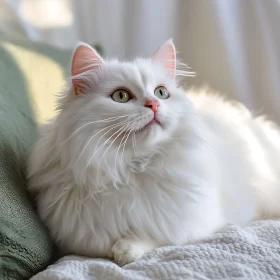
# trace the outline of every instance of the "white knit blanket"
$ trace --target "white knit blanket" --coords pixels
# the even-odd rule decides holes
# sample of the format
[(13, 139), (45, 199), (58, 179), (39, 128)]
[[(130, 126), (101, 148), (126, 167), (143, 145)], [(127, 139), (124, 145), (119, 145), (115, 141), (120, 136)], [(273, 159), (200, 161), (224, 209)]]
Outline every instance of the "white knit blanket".
[(117, 279), (121, 280), (126, 279), (140, 280), (147, 279), (172, 279), (176, 280), (181, 279), (197, 279), (201, 280), (210, 279), (251, 279), (255, 280), (262, 279), (280, 279), (280, 221), (260, 221), (254, 222), (244, 228), (233, 226), (228, 227), (221, 232), (195, 244), (183, 246), (172, 246), (159, 248), (147, 254), (139, 261), (120, 267), (111, 261), (102, 259), (93, 259), (76, 256), (68, 256), (61, 259), (42, 272), (33, 277), (32, 280), (87, 280), (98, 279), (102, 280), (111, 279)]

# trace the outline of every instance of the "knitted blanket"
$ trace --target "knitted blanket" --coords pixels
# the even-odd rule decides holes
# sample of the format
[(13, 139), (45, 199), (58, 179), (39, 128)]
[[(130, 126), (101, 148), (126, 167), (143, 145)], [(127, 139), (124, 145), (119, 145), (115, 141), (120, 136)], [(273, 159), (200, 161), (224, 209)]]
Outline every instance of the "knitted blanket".
[(280, 221), (259, 221), (252, 223), (246, 227), (230, 226), (208, 238), (194, 244), (183, 246), (172, 246), (159, 248), (147, 254), (139, 261), (120, 267), (111, 261), (103, 259), (93, 259), (76, 256), (68, 256), (61, 259), (56, 263), (50, 266), (44, 271), (33, 277), (32, 280), (53, 280), (72, 279), (87, 280), (98, 279), (102, 280), (111, 279), (131, 279), (135, 280), (154, 279), (197, 279), (201, 280), (212, 279), (250, 279), (254, 280), (261, 279), (280, 279)]
[[(37, 120), (43, 122), (52, 115), (53, 100), (48, 96), (54, 96), (63, 83), (64, 70), (70, 58), (69, 52), (59, 50), (43, 44), (38, 44), (25, 41), (15, 41), (3, 39), (0, 32), (0, 280), (13, 280), (28, 279), (46, 267), (52, 260), (52, 250), (53, 246), (45, 228), (36, 213), (27, 195), (25, 174), (27, 167), (27, 159), (31, 148), (36, 136), (36, 126)], [(36, 114), (33, 114), (33, 107)]]

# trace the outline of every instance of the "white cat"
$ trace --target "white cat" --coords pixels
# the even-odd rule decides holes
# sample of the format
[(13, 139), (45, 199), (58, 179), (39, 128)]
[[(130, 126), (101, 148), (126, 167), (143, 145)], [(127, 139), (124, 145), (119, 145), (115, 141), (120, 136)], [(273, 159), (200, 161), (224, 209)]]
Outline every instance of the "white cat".
[(178, 76), (188, 74), (176, 69), (176, 54), (174, 44), (169, 40), (149, 59), (137, 59), (133, 62), (105, 61), (89, 45), (81, 44), (76, 48), (72, 61), (72, 83), (59, 102), (60, 111), (57, 117), (42, 127), (37, 143), (31, 157), (29, 173), (29, 191), (36, 195), (39, 215), (48, 228), (52, 237), (65, 253), (74, 253), (94, 257), (111, 257), (121, 265), (137, 260), (145, 253), (157, 247), (172, 244), (182, 245), (202, 238), (231, 223), (243, 224), (254, 219), (280, 216), (280, 133), (276, 127), (262, 118), (254, 118), (243, 105), (226, 102), (219, 97), (203, 93), (185, 94), (178, 84)]

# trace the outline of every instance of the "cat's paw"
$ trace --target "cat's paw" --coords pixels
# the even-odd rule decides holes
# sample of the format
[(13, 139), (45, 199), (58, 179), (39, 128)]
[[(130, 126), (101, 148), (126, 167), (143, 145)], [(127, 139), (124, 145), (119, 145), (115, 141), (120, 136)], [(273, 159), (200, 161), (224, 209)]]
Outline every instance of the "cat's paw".
[(114, 260), (121, 266), (130, 263), (139, 259), (147, 252), (155, 248), (155, 246), (150, 242), (148, 242), (140, 240), (128, 239), (130, 238), (125, 238), (117, 241), (112, 248), (112, 252)]

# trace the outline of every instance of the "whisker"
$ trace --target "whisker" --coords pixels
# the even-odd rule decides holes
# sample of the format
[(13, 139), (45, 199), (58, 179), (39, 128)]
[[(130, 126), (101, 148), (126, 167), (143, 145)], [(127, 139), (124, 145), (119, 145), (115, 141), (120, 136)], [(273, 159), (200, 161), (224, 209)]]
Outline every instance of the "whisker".
[(95, 136), (102, 132), (103, 131), (108, 129), (110, 130), (106, 131), (99, 140), (97, 144), (98, 144), (101, 139), (102, 138), (109, 132), (113, 129), (117, 127), (122, 125), (123, 124), (127, 122), (122, 122), (118, 124), (113, 124), (102, 129), (95, 133), (88, 141), (84, 147), (81, 153), (80, 154), (80, 155), (73, 166), (79, 161), (82, 155), (88, 146)]
[[(132, 121), (130, 122), (119, 129), (115, 134), (118, 132), (119, 132), (118, 134), (107, 148), (103, 154), (99, 163), (98, 166), (97, 179), (99, 176), (99, 171), (101, 163), (105, 155), (108, 151), (115, 141), (132, 122)], [(114, 134), (107, 140), (108, 142), (109, 140)], [(105, 142), (104, 145), (106, 144)]]
[[(123, 131), (133, 122), (131, 121), (126, 125), (122, 127), (122, 128), (117, 131), (117, 132), (120, 131), (120, 133), (116, 136), (112, 142), (108, 147), (101, 158), (100, 164), (102, 160), (105, 155), (114, 142), (119, 136), (119, 134), (120, 136), (122, 132), (123, 134)], [(112, 134), (111, 138), (113, 136)], [(108, 141), (110, 139), (109, 137)]]
[(106, 119), (100, 120), (89, 122), (76, 129), (67, 139), (61, 142), (61, 144), (63, 144), (70, 140), (70, 138), (71, 138), (78, 132), (83, 128), (87, 126), (95, 123), (106, 122), (115, 121), (121, 119), (119, 118), (123, 118), (128, 116), (130, 115), (125, 115), (121, 116), (111, 117)]
[[(105, 132), (102, 136), (98, 141), (96, 145), (98, 148), (94, 153), (91, 157), (87, 164), (86, 168), (87, 168), (94, 157), (98, 152), (99, 150), (105, 146), (112, 137), (122, 129), (124, 128), (122, 127), (115, 132), (100, 146), (98, 147), (98, 145), (99, 141), (111, 130), (115, 128), (116, 127), (114, 127), (109, 130), (109, 131)], [(128, 123), (128, 120), (127, 122), (116, 125), (119, 126), (124, 125)]]
[(124, 142), (123, 142), (126, 136), (129, 131), (126, 131), (123, 136), (117, 150), (115, 158), (115, 169), (116, 167), (117, 157), (119, 150), (122, 146)]
[[(119, 126), (127, 124), (129, 121), (125, 121), (123, 122), (122, 122), (118, 124), (108, 131), (103, 134), (99, 139), (95, 146), (94, 152), (96, 152), (96, 148), (97, 148), (99, 143), (104, 136), (113, 129)], [(112, 137), (114, 135), (113, 133)], [(110, 136), (109, 140), (111, 138)], [(107, 143), (107, 142), (108, 141), (104, 142)], [(100, 148), (99, 146), (98, 150)]]
[(135, 154), (138, 159), (140, 158), (137, 150), (136, 139), (135, 132), (134, 130), (133, 136), (132, 140), (133, 138), (133, 146)]
[(202, 144), (211, 151), (213, 152), (213, 146), (207, 141), (198, 135), (195, 135), (201, 143)]
[(130, 134), (132, 131), (132, 125), (129, 129), (129, 132), (126, 138), (123, 148), (122, 152), (121, 161), (123, 160), (123, 156), (125, 147), (126, 144)]

